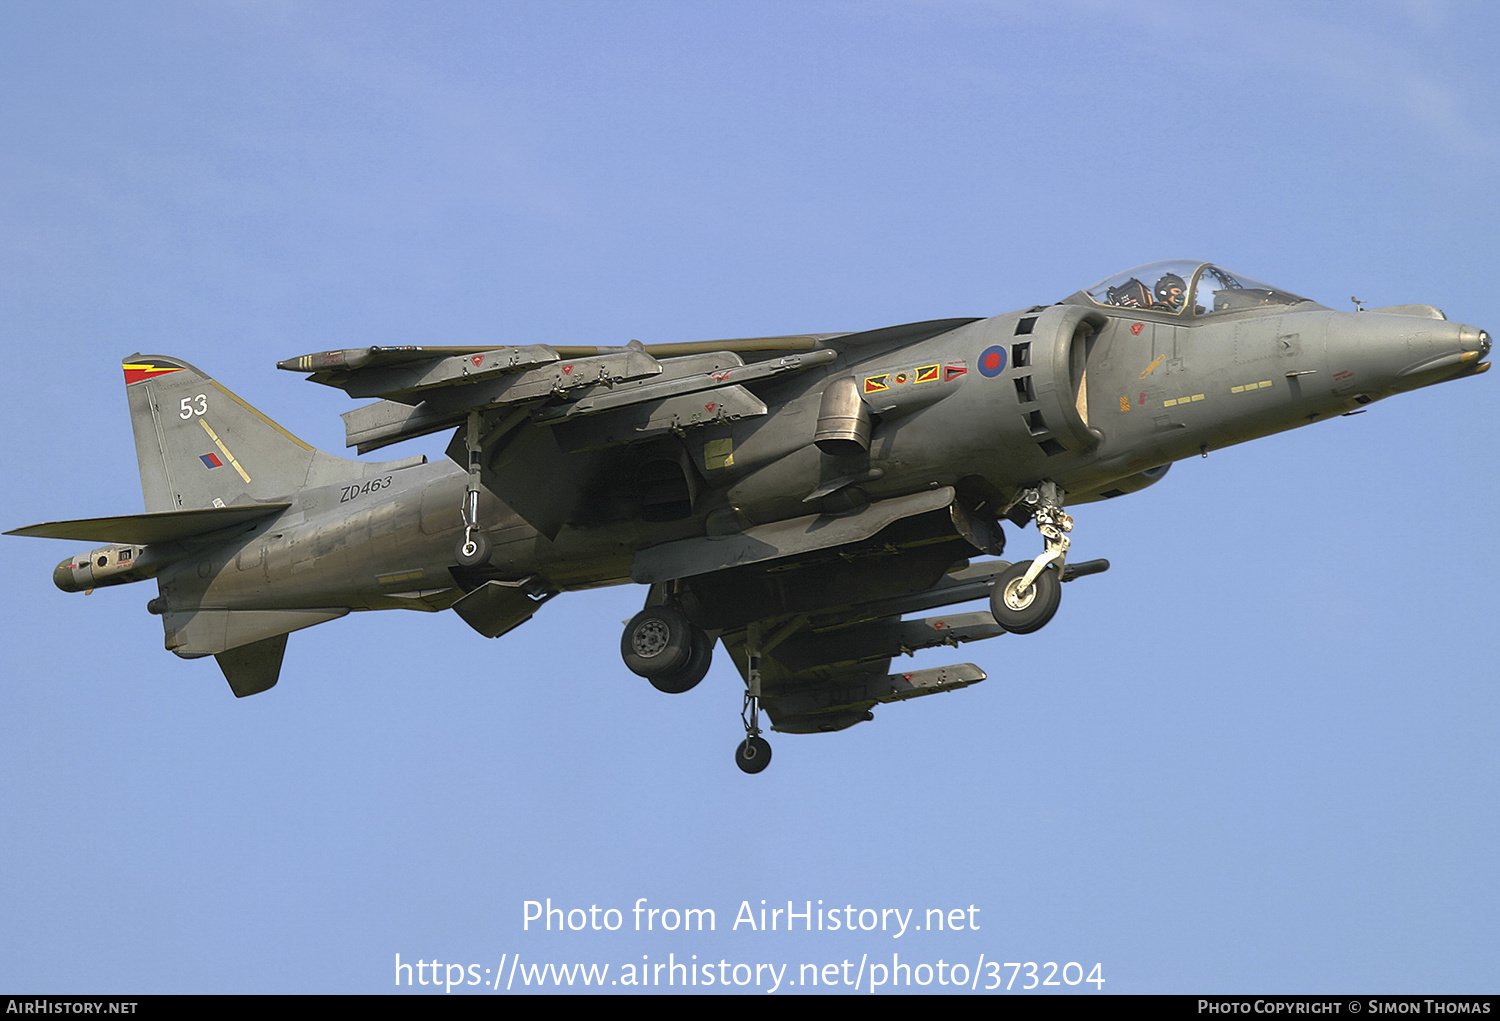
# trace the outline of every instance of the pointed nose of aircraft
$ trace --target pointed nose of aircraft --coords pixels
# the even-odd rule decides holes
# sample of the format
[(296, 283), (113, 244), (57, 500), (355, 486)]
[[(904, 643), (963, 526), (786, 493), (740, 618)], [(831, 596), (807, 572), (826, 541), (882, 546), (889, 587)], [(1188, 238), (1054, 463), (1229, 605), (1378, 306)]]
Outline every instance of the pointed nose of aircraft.
[(1484, 361), (1493, 346), (1490, 334), (1479, 328), (1446, 320), (1438, 310), (1423, 306), (1403, 306), (1398, 310), (1380, 310), (1340, 315), (1337, 322), (1330, 323), (1327, 339), (1328, 365), (1336, 380), (1350, 380), (1354, 388), (1377, 398), (1487, 371), (1490, 364)]
[(1448, 378), (1456, 371), (1477, 366), (1490, 351), (1491, 339), (1486, 331), (1468, 325), (1444, 322), (1445, 329), (1416, 330), (1407, 336), (1407, 345), (1412, 361), (1399, 372), (1401, 378), (1415, 381), (1418, 386)]

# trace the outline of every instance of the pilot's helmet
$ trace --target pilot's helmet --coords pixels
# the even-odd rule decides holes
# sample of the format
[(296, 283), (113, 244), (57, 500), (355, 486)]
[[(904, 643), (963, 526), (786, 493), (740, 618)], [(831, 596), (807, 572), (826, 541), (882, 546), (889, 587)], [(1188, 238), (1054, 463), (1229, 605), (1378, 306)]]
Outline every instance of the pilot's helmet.
[(1186, 284), (1182, 277), (1174, 273), (1167, 273), (1161, 277), (1155, 285), (1154, 294), (1155, 301), (1158, 305), (1165, 306), (1173, 311), (1180, 311), (1185, 303)]

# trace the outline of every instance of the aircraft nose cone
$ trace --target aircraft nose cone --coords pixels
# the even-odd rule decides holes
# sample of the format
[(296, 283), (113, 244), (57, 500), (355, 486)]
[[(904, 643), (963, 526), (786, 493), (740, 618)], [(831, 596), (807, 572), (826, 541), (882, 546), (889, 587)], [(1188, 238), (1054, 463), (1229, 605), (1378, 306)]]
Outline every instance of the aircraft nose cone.
[(1492, 340), (1487, 331), (1475, 327), (1463, 325), (1459, 333), (1459, 342), (1462, 352), (1459, 357), (1460, 362), (1465, 365), (1472, 366), (1481, 361), (1489, 354), (1492, 346)]

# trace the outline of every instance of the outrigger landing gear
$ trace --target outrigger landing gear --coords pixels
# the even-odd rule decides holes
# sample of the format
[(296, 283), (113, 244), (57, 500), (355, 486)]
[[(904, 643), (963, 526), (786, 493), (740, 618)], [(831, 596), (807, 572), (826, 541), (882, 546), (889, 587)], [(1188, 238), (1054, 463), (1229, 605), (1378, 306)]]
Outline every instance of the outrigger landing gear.
[(467, 417), (465, 440), (468, 454), (468, 476), (462, 515), (465, 533), (455, 549), (455, 557), (460, 567), (473, 568), (481, 566), (488, 562), (491, 551), (490, 539), (480, 529), (478, 518), (478, 507), (481, 465), (480, 435), (481, 417), (479, 412), (471, 411)]
[(759, 703), (761, 691), (760, 656), (760, 624), (751, 624), (747, 633), (746, 649), (748, 666), (747, 675), (747, 689), (742, 707), (741, 717), (745, 728), (746, 737), (736, 749), (735, 760), (739, 769), (748, 774), (755, 774), (762, 771), (769, 765), (772, 753), (770, 743), (760, 736), (759, 717)]
[(1062, 509), (1063, 490), (1050, 481), (1022, 493), (1013, 507), (1028, 509), (1044, 539), (1044, 552), (1033, 561), (1015, 564), (997, 579), (991, 591), (991, 611), (998, 624), (1008, 632), (1026, 634), (1039, 630), (1051, 620), (1060, 605), (1062, 579), (1073, 521)]

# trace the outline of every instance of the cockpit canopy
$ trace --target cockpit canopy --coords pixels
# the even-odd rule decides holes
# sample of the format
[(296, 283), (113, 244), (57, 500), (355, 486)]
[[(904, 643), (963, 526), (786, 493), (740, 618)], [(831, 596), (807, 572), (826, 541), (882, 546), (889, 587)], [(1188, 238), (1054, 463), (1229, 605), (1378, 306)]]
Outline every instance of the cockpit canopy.
[(1097, 305), (1140, 309), (1166, 314), (1203, 316), (1260, 307), (1293, 305), (1309, 300), (1244, 276), (1230, 273), (1215, 265), (1189, 260), (1168, 260), (1144, 265), (1118, 274), (1084, 290), (1081, 294)]

